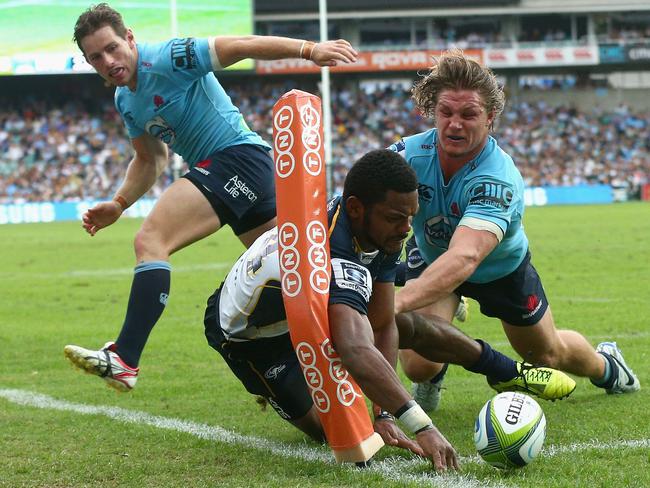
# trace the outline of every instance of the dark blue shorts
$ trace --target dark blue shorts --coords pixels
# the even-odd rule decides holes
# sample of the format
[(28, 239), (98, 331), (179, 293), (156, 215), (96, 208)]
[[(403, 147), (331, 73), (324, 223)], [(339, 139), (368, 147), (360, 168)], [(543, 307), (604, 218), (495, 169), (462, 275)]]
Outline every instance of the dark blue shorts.
[[(499, 279), (486, 283), (478, 283), (464, 282), (455, 291), (456, 295), (472, 298), (478, 302), (482, 314), (502, 320), (509, 324), (517, 326), (528, 326), (538, 324), (549, 306), (539, 275), (531, 262), (531, 254), (527, 252), (521, 264), (511, 273)], [(406, 249), (407, 259), (405, 272), (407, 280), (416, 278), (423, 272), (427, 265), (422, 258), (413, 237), (407, 241)]]
[(220, 353), (232, 371), (251, 394), (263, 396), (282, 418), (289, 420), (296, 420), (306, 415), (312, 406), (313, 402), (288, 333), (277, 337), (240, 342), (230, 341), (225, 337), (218, 321), (219, 314), (218, 309), (220, 290), (217, 290), (208, 300), (204, 321), (206, 337), (210, 346)]
[(274, 169), (274, 164), (268, 150), (261, 146), (245, 144), (230, 147), (215, 153), (209, 158), (200, 162), (183, 176), (194, 184), (207, 198), (223, 225), (229, 225), (238, 236), (267, 222), (276, 216)]

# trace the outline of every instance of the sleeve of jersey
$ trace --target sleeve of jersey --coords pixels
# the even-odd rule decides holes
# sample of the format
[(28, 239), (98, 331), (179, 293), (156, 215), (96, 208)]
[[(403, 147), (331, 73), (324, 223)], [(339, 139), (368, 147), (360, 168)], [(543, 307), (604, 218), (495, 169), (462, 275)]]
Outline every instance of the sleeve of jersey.
[(353, 308), (362, 314), (367, 315), (367, 305), (372, 294), (372, 279), (369, 270), (359, 262), (338, 258), (331, 259), (332, 273), (332, 278), (330, 284), (330, 289), (329, 304), (344, 304)]
[(391, 150), (399, 154), (403, 157), (406, 157), (406, 145), (404, 140), (400, 138), (400, 140), (390, 145), (387, 149)]
[(177, 81), (184, 80), (187, 82), (191, 82), (215, 70), (213, 63), (218, 63), (214, 49), (214, 42), (210, 42), (208, 38), (177, 38), (169, 41), (162, 50), (161, 55), (169, 59), (169, 63), (170, 74)]
[(465, 196), (467, 203), (463, 216), (458, 225), (467, 227), (477, 230), (486, 230), (493, 233), (500, 243), (506, 233), (515, 209), (513, 202), (515, 198), (515, 185), (504, 181), (492, 179), (477, 179), (470, 182), (465, 191)]

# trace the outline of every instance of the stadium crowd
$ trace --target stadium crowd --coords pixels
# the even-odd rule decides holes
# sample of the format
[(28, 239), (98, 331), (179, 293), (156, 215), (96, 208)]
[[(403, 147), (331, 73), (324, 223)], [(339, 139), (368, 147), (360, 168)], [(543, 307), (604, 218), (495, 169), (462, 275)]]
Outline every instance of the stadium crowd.
[[(93, 103), (77, 101), (61, 103), (42, 98), (4, 106), (0, 111), (0, 203), (15, 203), (36, 201), (73, 201), (110, 198), (122, 180), (131, 149), (124, 127), (109, 99)], [(610, 113), (596, 107), (585, 112), (569, 106), (552, 106), (540, 102), (508, 105), (494, 134), (501, 146), (514, 158), (528, 186), (550, 186), (605, 183), (626, 190), (631, 199), (637, 197), (643, 184), (650, 183), (650, 112), (638, 113), (623, 105)], [(370, 149), (387, 146), (400, 137), (425, 130), (431, 123), (416, 113), (408, 91), (401, 88), (389, 87), (371, 91), (338, 88), (332, 91), (333, 137), (333, 190), (340, 193), (345, 175), (353, 162)], [(287, 84), (260, 84), (253, 87), (231, 87), (228, 92), (247, 118), (249, 126), (258, 131), (267, 141), (271, 140), (271, 112), (274, 102), (291, 87)], [(155, 198), (184, 168), (172, 164), (148, 195)]]

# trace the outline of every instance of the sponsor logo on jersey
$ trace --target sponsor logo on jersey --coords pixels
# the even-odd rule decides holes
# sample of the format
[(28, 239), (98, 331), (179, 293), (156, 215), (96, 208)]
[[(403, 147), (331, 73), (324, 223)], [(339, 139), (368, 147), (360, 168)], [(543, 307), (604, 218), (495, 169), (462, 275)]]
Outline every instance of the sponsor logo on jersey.
[(450, 208), (452, 215), (459, 217), (461, 217), (461, 214), (459, 206), (457, 202), (453, 202)]
[(443, 215), (439, 215), (427, 220), (424, 225), (425, 237), (427, 243), (437, 247), (446, 249), (453, 233), (450, 223), (447, 217)]
[(431, 202), (433, 198), (434, 194), (434, 190), (433, 187), (423, 184), (418, 184), (418, 189), (417, 187), (418, 195), (419, 199), (425, 202)]
[(199, 172), (207, 176), (210, 175), (210, 171), (209, 171), (204, 168), (199, 166), (194, 166), (196, 167), (192, 168)]
[(370, 264), (379, 254), (379, 250), (377, 250), (370, 252), (365, 252), (361, 250), (360, 250), (358, 254), (359, 260), (364, 264)]
[(424, 150), (430, 150), (435, 148), (435, 145), (431, 144), (423, 144), (419, 147)]
[(509, 187), (499, 183), (482, 182), (474, 186), (470, 191), (469, 205), (482, 205), (494, 207), (503, 210), (507, 210), (511, 205), (513, 197), (513, 190)]
[(151, 62), (145, 61), (144, 60), (141, 64), (143, 68), (149, 69), (150, 68), (153, 66)]
[(253, 204), (258, 198), (256, 194), (252, 189), (247, 186), (245, 182), (240, 179), (238, 175), (235, 175), (227, 181), (223, 188), (229, 194), (234, 198), (237, 198), (241, 195), (247, 198)]
[(171, 45), (171, 57), (172, 67), (174, 71), (180, 71), (184, 70), (195, 69), (197, 65), (197, 61), (195, 47), (195, 38), (184, 38), (182, 39), (175, 39)]
[(270, 368), (264, 373), (264, 377), (268, 379), (277, 379), (278, 375), (286, 368), (286, 364), (279, 364), (281, 365), (274, 366)]
[(410, 249), (408, 253), (407, 260), (407, 264), (408, 268), (412, 269), (416, 269), (424, 264), (424, 261), (417, 247), (413, 247), (415, 248)]
[(341, 259), (336, 258), (332, 260), (332, 266), (334, 278), (334, 282), (337, 287), (353, 291), (361, 295), (366, 302), (369, 302), (372, 292), (372, 281), (369, 270), (360, 264)]
[(164, 118), (159, 115), (148, 121), (145, 125), (145, 130), (154, 137), (160, 140), (168, 145), (173, 145), (175, 141), (175, 132), (164, 119)]

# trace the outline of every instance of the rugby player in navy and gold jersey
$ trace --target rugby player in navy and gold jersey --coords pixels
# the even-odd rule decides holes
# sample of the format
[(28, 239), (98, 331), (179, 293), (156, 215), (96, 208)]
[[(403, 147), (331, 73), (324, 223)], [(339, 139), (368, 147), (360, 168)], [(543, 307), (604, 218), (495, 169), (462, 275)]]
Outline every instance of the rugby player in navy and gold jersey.
[[(407, 448), (432, 460), (435, 469), (456, 468), (458, 463), (455, 451), (401, 384), (395, 372), (398, 347), (414, 349), (429, 359), (459, 364), (474, 372), (486, 374), (496, 382), (519, 378), (517, 363), (492, 349), (487, 343), (470, 339), (451, 325), (434, 317), (425, 318), (415, 313), (393, 315), (394, 285), (397, 263), (413, 217), (417, 210), (417, 181), (414, 173), (401, 156), (389, 150), (375, 150), (365, 155), (356, 162), (346, 177), (343, 196), (334, 198), (328, 206), (331, 264), (331, 279), (328, 313), (332, 340), (344, 366), (375, 405), (375, 428), (387, 444)], [(264, 397), (282, 417), (316, 440), (323, 440), (323, 431), (290, 339), (281, 295), (277, 227), (259, 237), (237, 261), (217, 291), (209, 298), (205, 318), (205, 331), (209, 344), (221, 354), (229, 366), (250, 393)], [(563, 373), (543, 368), (544, 374), (565, 385), (565, 395), (573, 390), (575, 383)], [(394, 424), (394, 416), (406, 421), (404, 425), (415, 434), (415, 444)], [(523, 380), (520, 388), (527, 389)]]

